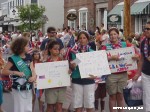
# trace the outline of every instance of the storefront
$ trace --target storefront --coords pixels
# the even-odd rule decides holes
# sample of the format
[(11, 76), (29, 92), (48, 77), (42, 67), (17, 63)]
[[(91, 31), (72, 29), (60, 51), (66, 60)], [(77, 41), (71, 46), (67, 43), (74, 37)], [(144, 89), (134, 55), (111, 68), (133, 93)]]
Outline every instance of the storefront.
[[(141, 33), (146, 23), (146, 22), (150, 20), (150, 0), (138, 0), (135, 2), (131, 2), (131, 12), (130, 10), (131, 14), (131, 32), (137, 32)], [(108, 16), (109, 18), (112, 15), (117, 15), (121, 17), (121, 23), (113, 24), (108, 23), (108, 27), (114, 27), (114, 26), (120, 29), (120, 28), (123, 29), (123, 20), (124, 22), (123, 17), (124, 19), (123, 14), (124, 6), (124, 2), (121, 2), (119, 3), (115, 6), (114, 6), (112, 10), (109, 11)]]
[[(123, 16), (124, 2), (120, 2), (122, 3), (118, 3), (108, 14), (108, 28), (111, 27), (116, 27), (120, 29), (123, 29)], [(113, 19), (111, 22), (111, 17)]]
[(135, 31), (136, 32), (137, 32), (141, 33), (145, 26), (146, 22), (150, 20), (150, 0), (138, 0), (138, 1), (134, 3), (131, 7), (131, 15), (134, 16), (135, 24), (135, 29), (134, 27)]

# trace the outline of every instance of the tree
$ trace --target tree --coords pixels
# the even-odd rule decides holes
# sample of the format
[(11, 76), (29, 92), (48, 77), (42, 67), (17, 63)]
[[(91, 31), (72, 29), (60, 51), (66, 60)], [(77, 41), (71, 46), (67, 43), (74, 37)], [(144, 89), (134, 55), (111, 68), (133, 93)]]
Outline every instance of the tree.
[(42, 25), (43, 23), (44, 25), (44, 22), (42, 18), (43, 18), (43, 14), (45, 11), (45, 7), (41, 6), (37, 7), (39, 6), (35, 4), (30, 4), (32, 5), (29, 5), (18, 7), (18, 15), (20, 19), (21, 23), (20, 28), (20, 30), (25, 31), (31, 31), (39, 29)]

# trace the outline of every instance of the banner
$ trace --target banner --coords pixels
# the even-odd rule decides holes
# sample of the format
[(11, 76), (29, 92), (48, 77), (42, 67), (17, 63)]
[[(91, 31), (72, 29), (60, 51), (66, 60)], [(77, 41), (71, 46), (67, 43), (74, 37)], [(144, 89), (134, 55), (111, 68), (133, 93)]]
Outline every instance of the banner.
[(91, 52), (79, 53), (76, 54), (76, 58), (80, 60), (81, 62), (78, 64), (80, 72), (81, 78), (86, 78), (90, 77), (89, 75), (99, 76), (99, 77), (103, 75), (107, 75), (111, 73), (109, 67), (108, 61), (107, 59), (107, 55), (105, 50), (100, 50), (102, 51), (95, 51)]
[(130, 70), (134, 70), (137, 69), (137, 64), (136, 60), (134, 60), (131, 58), (135, 55), (135, 51), (133, 47), (125, 47), (127, 48), (123, 48), (111, 50), (107, 51), (107, 54), (108, 56), (117, 55), (121, 58), (120, 59), (119, 61), (109, 61), (109, 65), (111, 72), (112, 73), (121, 72)]
[(37, 76), (37, 89), (55, 88), (56, 87), (70, 86), (70, 75), (68, 74), (69, 68), (69, 66), (68, 61), (55, 61), (57, 62), (53, 62), (39, 63), (35, 64), (35, 69)]

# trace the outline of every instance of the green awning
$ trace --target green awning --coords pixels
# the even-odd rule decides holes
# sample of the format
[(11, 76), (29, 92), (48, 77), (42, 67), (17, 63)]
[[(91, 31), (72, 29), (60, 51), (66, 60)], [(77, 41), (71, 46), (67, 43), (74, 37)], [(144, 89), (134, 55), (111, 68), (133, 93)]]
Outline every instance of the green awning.
[(131, 15), (135, 15), (146, 14), (150, 14), (150, 1), (145, 1), (147, 2), (135, 2), (131, 7)]
[(116, 5), (108, 14), (108, 16), (113, 14), (120, 15), (121, 15), (121, 11), (123, 11), (124, 5), (122, 4), (120, 5)]

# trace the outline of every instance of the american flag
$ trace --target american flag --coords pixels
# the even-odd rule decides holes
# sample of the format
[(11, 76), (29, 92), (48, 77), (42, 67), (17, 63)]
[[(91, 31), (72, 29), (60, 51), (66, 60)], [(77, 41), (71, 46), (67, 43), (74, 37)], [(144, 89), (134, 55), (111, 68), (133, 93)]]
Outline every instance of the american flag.
[(29, 49), (28, 54), (32, 54), (33, 50), (32, 43), (33, 42), (29, 41)]
[(75, 44), (74, 36), (72, 35), (68, 43), (67, 47), (71, 47), (72, 48)]
[(77, 51), (78, 47), (76, 43), (75, 44), (74, 36), (72, 35), (68, 43), (67, 48), (66, 55), (64, 57), (65, 59), (69, 59), (69, 54), (70, 52), (77, 53)]

